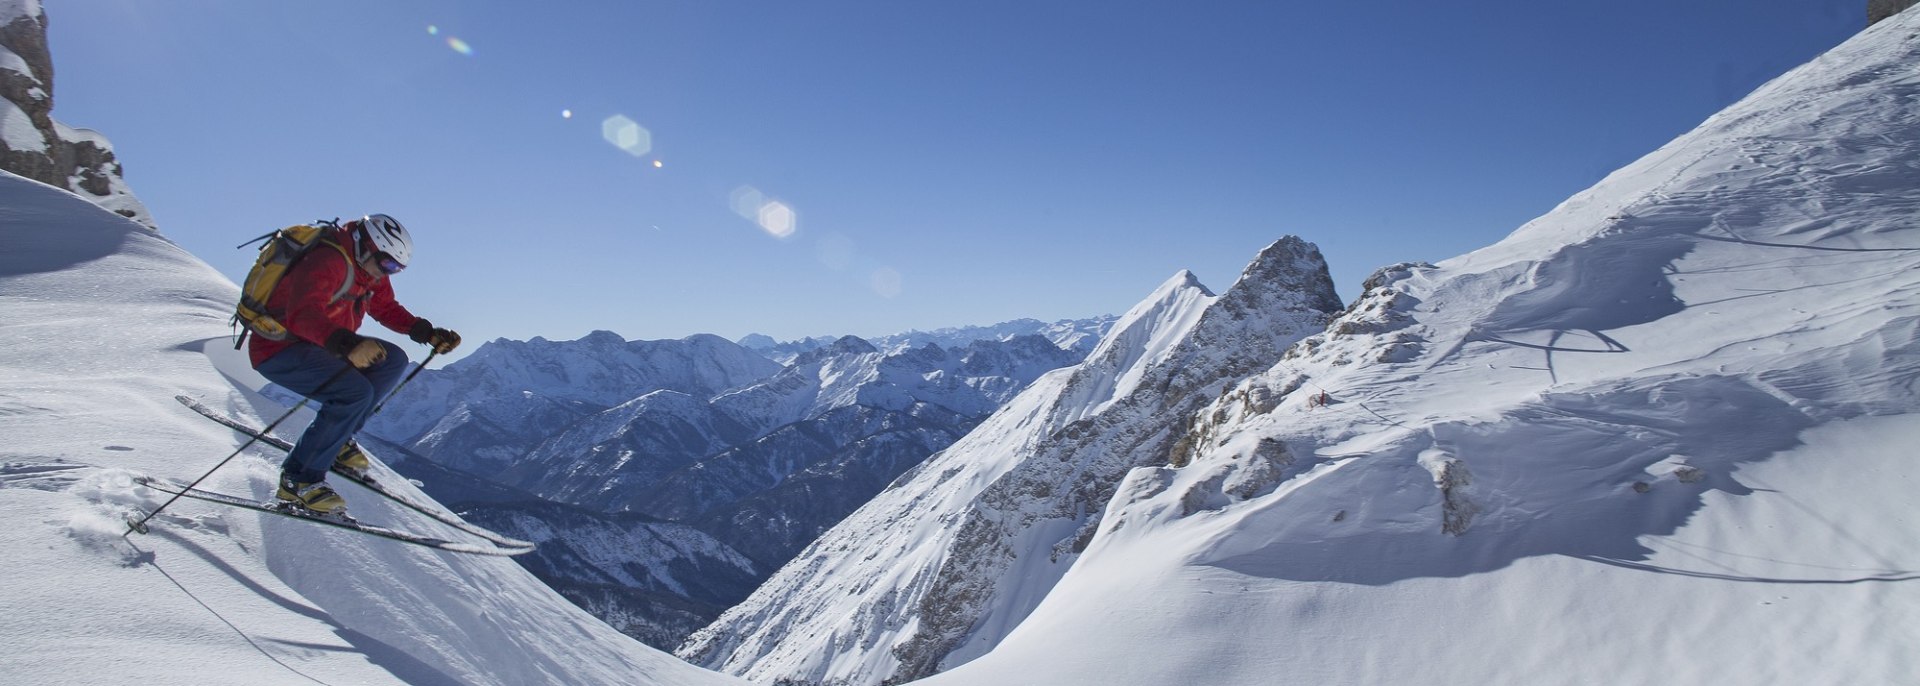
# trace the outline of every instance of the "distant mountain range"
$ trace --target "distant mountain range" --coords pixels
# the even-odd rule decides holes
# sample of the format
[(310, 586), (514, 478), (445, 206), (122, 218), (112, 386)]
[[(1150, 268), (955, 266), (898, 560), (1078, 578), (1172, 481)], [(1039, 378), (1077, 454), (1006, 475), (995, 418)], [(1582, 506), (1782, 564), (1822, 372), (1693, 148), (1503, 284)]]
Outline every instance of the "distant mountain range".
[(1182, 270), (1117, 321), (1084, 362), (1046, 374), (975, 431), (926, 462), (828, 533), (712, 626), (696, 634), (680, 652), (688, 660), (764, 683), (901, 683), (933, 674), (950, 662), (977, 655), (1019, 622), (1084, 549), (1119, 482), (1135, 467), (1166, 463), (1187, 438), (1177, 427), (1234, 381), (1272, 365), (1291, 344), (1320, 331), (1341, 307), (1324, 260), (1315, 246), (1290, 236), (1262, 251), (1227, 292), (1217, 296)]
[[(871, 344), (882, 351), (899, 352), (933, 343), (947, 349), (965, 348), (977, 341), (1002, 341), (1023, 336), (1042, 336), (1060, 348), (1085, 356), (1117, 318), (1112, 314), (1088, 319), (1062, 320), (1049, 323), (1033, 319), (1020, 319), (987, 326), (968, 326), (938, 329), (930, 332), (912, 331), (869, 339)], [(815, 337), (782, 342), (761, 334), (751, 334), (738, 340), (739, 344), (782, 364), (789, 364), (798, 356), (809, 351), (829, 346), (839, 339), (831, 337)]]
[[(708, 335), (668, 341), (628, 341), (607, 331), (573, 341), (494, 341), (443, 369), (424, 372), (368, 428), (404, 472), (423, 471), (403, 461), (422, 458), (440, 472), (427, 489), (447, 503), (474, 496), (465, 509), (474, 517), (524, 532), (545, 516), (623, 537), (649, 528), (634, 524), (634, 516), (704, 532), (714, 545), (679, 548), (616, 546), (613, 554), (574, 549), (581, 538), (557, 535), (528, 566), (562, 591), (637, 637), (668, 648), (746, 593), (825, 530), (908, 470), (954, 442), (1042, 374), (1080, 361), (1089, 340), (1115, 321), (1107, 317), (1049, 324), (1031, 321), (885, 337), (883, 346), (852, 336), (766, 348), (781, 364), (750, 348)], [(719, 584), (714, 592), (698, 597), (647, 571), (712, 559), (747, 559), (746, 583)], [(476, 476), (534, 500), (516, 502), (465, 480), (444, 478), (448, 470)], [(614, 583), (628, 567), (652, 581), (636, 586)], [(646, 555), (691, 555), (680, 564)], [(460, 485), (457, 491), (436, 492), (435, 482)]]
[[(494, 341), (468, 360), (424, 376), (382, 420), (394, 444), (363, 434), (372, 451), (472, 520), (541, 545), (516, 563), (423, 548), (199, 501), (171, 501), (135, 480), (149, 475), (259, 500), (273, 497), (280, 458), (168, 400), (183, 393), (262, 424), (283, 413), (224, 333), (237, 288), (213, 268), (132, 219), (30, 178), (0, 172), (0, 513), (6, 518), (0, 683), (325, 683), (873, 686), (1399, 684), (1910, 684), (1919, 587), (1910, 512), (1920, 403), (1920, 15), (1908, 10), (1777, 80), (1488, 247), (1439, 262), (1382, 267), (1347, 307), (1335, 308), (1316, 249), (1293, 238), (1274, 243), (1220, 294), (1179, 272), (1102, 332), (1085, 356), (1020, 336), (931, 347), (834, 338), (779, 363), (717, 337), (632, 343), (607, 333), (572, 341)], [(362, 521), (416, 532), (451, 531), (366, 491), (344, 489)], [(0, 0), (0, 26), (45, 27), (38, 0)], [(865, 499), (770, 576), (777, 552)], [(668, 644), (730, 605), (671, 657), (629, 639)], [(20, 115), (0, 135), (34, 138)], [(155, 515), (145, 536), (126, 530), (138, 515)]]

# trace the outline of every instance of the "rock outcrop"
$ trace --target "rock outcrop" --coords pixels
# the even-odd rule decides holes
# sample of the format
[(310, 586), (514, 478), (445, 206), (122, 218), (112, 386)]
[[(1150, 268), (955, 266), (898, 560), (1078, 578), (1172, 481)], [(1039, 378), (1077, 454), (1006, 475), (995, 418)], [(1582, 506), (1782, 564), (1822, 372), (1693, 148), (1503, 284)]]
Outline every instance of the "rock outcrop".
[[(689, 661), (760, 682), (816, 686), (868, 686), (903, 683), (950, 669), (985, 654), (1021, 623), (1092, 541), (1106, 504), (1132, 469), (1166, 464), (1195, 412), (1241, 380), (1274, 365), (1292, 344), (1323, 329), (1341, 305), (1317, 247), (1287, 236), (1260, 253), (1231, 288), (1216, 296), (1188, 272), (1179, 272), (1115, 322), (1083, 363), (1043, 375), (972, 431), (894, 482), (887, 490), (820, 537), (745, 601), (691, 637), (678, 653)], [(1282, 445), (1260, 449), (1276, 476), (1221, 483), (1222, 490), (1245, 494), (1261, 492), (1292, 460)]]
[(0, 169), (75, 193), (103, 207), (155, 229), (155, 224), (143, 204), (129, 192), (122, 175), (122, 168), (106, 138), (93, 131), (69, 127), (53, 119), (53, 65), (47, 42), (47, 18), (37, 0), (0, 5), (0, 97)]

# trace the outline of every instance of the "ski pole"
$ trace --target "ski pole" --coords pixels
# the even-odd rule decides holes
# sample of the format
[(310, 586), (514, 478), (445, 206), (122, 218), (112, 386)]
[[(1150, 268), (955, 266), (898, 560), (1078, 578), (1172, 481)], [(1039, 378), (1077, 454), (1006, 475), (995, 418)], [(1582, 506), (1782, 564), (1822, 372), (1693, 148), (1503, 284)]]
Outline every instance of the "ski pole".
[[(207, 477), (259, 440), (260, 436), (269, 435), (276, 427), (310, 402), (310, 397), (303, 400), (264, 428), (258, 435), (252, 437), (224, 459), (160, 506), (137, 522), (129, 521), (129, 530), (123, 537), (135, 532), (144, 534), (148, 532), (147, 522), (185, 495), (184, 492), (194, 488)], [(320, 392), (352, 367), (348, 365), (338, 370), (318, 387), (313, 393)]]
[(390, 392), (372, 411), (369, 416), (375, 415), (403, 388), (410, 382), (439, 354), (439, 350), (434, 350)]

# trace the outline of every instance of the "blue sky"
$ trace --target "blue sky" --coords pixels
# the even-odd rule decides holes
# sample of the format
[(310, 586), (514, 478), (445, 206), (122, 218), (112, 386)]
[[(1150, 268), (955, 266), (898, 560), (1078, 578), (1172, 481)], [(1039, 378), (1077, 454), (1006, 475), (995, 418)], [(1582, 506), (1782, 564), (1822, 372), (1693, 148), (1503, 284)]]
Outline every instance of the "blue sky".
[[(1030, 317), (1051, 320), (1122, 312), (1182, 268), (1220, 292), (1262, 246), (1293, 233), (1321, 246), (1345, 299), (1374, 268), (1408, 260), (1438, 261), (1486, 245), (1863, 27), (1864, 0), (1620, 0), (1612, 2), (700, 2), (235, 2), (224, 0), (49, 0), (57, 119), (112, 138), (132, 186), (171, 238), (237, 280), (253, 256), (232, 246), (273, 228), (314, 218), (388, 212), (415, 232), (416, 263), (394, 282), (402, 303), (475, 341), (499, 337), (569, 339), (603, 328), (637, 340), (691, 335), (873, 335)], [(614, 116), (644, 128), (649, 146), (637, 156), (607, 138)]]

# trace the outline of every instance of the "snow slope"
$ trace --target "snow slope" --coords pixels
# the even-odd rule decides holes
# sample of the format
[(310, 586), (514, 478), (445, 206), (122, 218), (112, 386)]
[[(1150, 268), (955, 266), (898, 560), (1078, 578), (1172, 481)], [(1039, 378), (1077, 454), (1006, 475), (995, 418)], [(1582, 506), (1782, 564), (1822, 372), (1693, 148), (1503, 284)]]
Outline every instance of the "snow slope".
[[(700, 670), (634, 642), (574, 607), (508, 559), (461, 556), (411, 547), (291, 520), (183, 500), (154, 521), (152, 534), (123, 539), (123, 516), (159, 505), (159, 495), (131, 484), (136, 473), (192, 480), (240, 444), (233, 433), (184, 410), (171, 397), (184, 392), (249, 417), (274, 405), (244, 389), (261, 384), (230, 344), (226, 320), (237, 289), (216, 272), (154, 233), (66, 192), (8, 174), (0, 174), (0, 438), (0, 622), (0, 683), (37, 684), (101, 683), (248, 684), (316, 681), (339, 684), (726, 684), (740, 681)], [(266, 497), (280, 456), (256, 449), (242, 454), (204, 483), (213, 490)], [(452, 532), (348, 487), (344, 493), (363, 520), (452, 536)]]
[(1920, 53), (1920, 13), (1905, 12), (1787, 75), (1488, 248), (1437, 264), (1382, 269), (1350, 312), (1194, 416), (1197, 442), (1187, 465), (1136, 468), (1110, 502), (1089, 549), (1026, 620), (987, 655), (924, 684), (1415, 683), (1912, 684), (1920, 677), (1920, 518), (1912, 504), (1920, 474), (1910, 446), (1920, 439)]
[(678, 652), (692, 661), (763, 682), (843, 684), (900, 683), (967, 660), (991, 648), (1030, 611), (1074, 561), (1097, 522), (1098, 511), (1130, 467), (1162, 460), (1181, 435), (1185, 416), (1218, 394), (1222, 387), (1270, 364), (1285, 346), (1321, 329), (1338, 305), (1324, 260), (1310, 243), (1288, 236), (1262, 252), (1228, 291), (1217, 297), (1183, 270), (1120, 318), (1084, 362), (1043, 376), (965, 437), (930, 459), (823, 535), (740, 605), (691, 638)]

